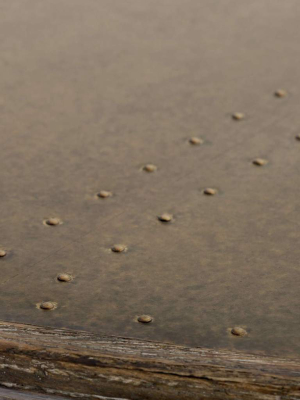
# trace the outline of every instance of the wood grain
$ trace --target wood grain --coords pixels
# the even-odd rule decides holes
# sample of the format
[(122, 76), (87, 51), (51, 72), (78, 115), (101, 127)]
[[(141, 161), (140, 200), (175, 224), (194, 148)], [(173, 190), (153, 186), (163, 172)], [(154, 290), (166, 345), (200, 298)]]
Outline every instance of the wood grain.
[(24, 389), (39, 393), (84, 399), (170, 399), (174, 400), (197, 399), (300, 399), (300, 364), (299, 360), (260, 356), (229, 351), (200, 348), (191, 348), (118, 337), (102, 336), (79, 331), (45, 328), (28, 325), (0, 322), (0, 382), (2, 386), (18, 389)]

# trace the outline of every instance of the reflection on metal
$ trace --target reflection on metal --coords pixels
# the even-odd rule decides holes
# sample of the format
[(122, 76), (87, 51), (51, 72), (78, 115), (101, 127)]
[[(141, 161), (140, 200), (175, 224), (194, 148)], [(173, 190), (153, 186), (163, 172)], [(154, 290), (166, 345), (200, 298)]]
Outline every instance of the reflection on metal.
[[(1, 199), (1, 246), (6, 250), (0, 250), (1, 270), (0, 319), (44, 326), (72, 328), (99, 333), (193, 346), (230, 349), (290, 356), (300, 354), (299, 337), (299, 200), (300, 196), (299, 173), (300, 149), (298, 144), (300, 79), (298, 34), (300, 25), (294, 16), (293, 5), (299, 9), (298, 1), (246, 2), (216, 2), (192, 0), (152, 1), (105, 1), (77, 0), (28, 5), (31, 1), (15, 0), (1, 4), (0, 22), (1, 54), (0, 75), (1, 157), (0, 161)], [(140, 322), (152, 322), (148, 327), (135, 323)], [(293, 34), (285, 28), (293, 24)], [(55, 312), (39, 312), (36, 308)]]

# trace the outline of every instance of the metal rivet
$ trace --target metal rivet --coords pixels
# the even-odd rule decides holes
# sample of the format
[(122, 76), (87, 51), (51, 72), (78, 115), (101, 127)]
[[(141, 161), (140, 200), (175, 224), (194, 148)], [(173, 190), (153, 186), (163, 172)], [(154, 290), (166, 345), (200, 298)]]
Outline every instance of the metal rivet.
[(144, 171), (149, 172), (153, 172), (157, 170), (157, 167), (153, 164), (146, 164), (143, 168)]
[(278, 90), (273, 94), (277, 97), (281, 97), (279, 98), (287, 96), (287, 92), (284, 90), (280, 89)]
[(152, 322), (153, 318), (151, 316), (147, 315), (142, 315), (140, 316), (139, 316), (137, 320), (139, 321), (137, 322), (144, 323), (148, 323)]
[(158, 219), (162, 222), (170, 222), (172, 219), (172, 215), (167, 213), (163, 213), (162, 215), (158, 216)]
[(258, 159), (254, 159), (252, 162), (254, 165), (259, 166), (263, 166), (267, 164), (268, 162), (267, 160), (260, 158), (256, 158)]
[(66, 273), (62, 273), (57, 276), (57, 280), (61, 282), (70, 282), (72, 280), (72, 276)]
[(61, 224), (61, 220), (58, 218), (50, 218), (46, 220), (45, 223), (50, 226), (55, 226)]
[(236, 336), (245, 336), (247, 335), (247, 331), (244, 329), (240, 327), (234, 327), (233, 329), (232, 327), (231, 333)]
[(211, 196), (216, 194), (217, 192), (217, 190), (213, 188), (206, 188), (203, 192), (205, 193), (203, 194), (209, 195)]
[(195, 137), (193, 137), (189, 139), (189, 143), (193, 145), (199, 145), (203, 144), (203, 140), (201, 138)]
[(240, 120), (244, 119), (245, 115), (242, 113), (236, 112), (238, 113), (234, 113), (232, 116), (233, 119), (236, 120)]
[(295, 136), (295, 139), (299, 141), (300, 141), (300, 134), (299, 134)]
[(3, 257), (7, 255), (5, 254), (7, 254), (5, 250), (0, 249), (0, 257)]
[(44, 310), (53, 310), (55, 308), (55, 304), (53, 302), (47, 301), (46, 302), (42, 302), (40, 305), (40, 308)]
[(96, 195), (100, 198), (107, 198), (112, 196), (112, 192), (103, 190), (101, 191)]
[(123, 252), (127, 249), (125, 245), (121, 244), (117, 244), (113, 246), (112, 246), (111, 250), (114, 252)]

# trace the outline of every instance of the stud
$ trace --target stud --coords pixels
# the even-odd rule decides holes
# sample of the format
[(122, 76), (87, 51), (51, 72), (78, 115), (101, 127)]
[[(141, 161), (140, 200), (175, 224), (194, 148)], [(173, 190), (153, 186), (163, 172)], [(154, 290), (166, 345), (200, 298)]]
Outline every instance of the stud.
[(233, 119), (236, 120), (240, 120), (244, 119), (245, 115), (242, 113), (236, 112), (238, 113), (234, 113), (232, 116)]
[(202, 192), (206, 195), (212, 196), (215, 195), (217, 192), (217, 190), (213, 188), (207, 188)]
[(151, 172), (155, 172), (157, 170), (157, 166), (156, 166), (153, 164), (146, 164), (143, 168), (144, 171), (151, 173)]
[(142, 315), (137, 318), (138, 322), (143, 323), (148, 323), (152, 322), (153, 318), (151, 316), (147, 315)]
[(235, 327), (231, 329), (231, 333), (236, 336), (245, 336), (247, 335), (247, 331), (244, 329), (240, 327)]
[(268, 162), (267, 160), (260, 158), (256, 158), (258, 159), (254, 159), (252, 162), (254, 165), (259, 166), (263, 166), (267, 164)]
[(55, 303), (48, 301), (44, 302), (43, 301), (40, 305), (40, 308), (44, 310), (53, 310), (55, 307)]
[(61, 224), (61, 220), (58, 218), (50, 218), (46, 220), (45, 223), (50, 226), (56, 226), (60, 224)]
[(101, 191), (96, 195), (100, 198), (107, 198), (112, 196), (112, 192), (104, 190)]
[(70, 282), (72, 280), (72, 276), (66, 273), (62, 273), (57, 276), (57, 280), (61, 282)]
[(6, 252), (5, 250), (1, 249), (0, 250), (0, 257), (5, 257), (7, 253)]
[(279, 89), (280, 90), (276, 90), (274, 94), (275, 96), (280, 98), (285, 97), (287, 96), (287, 92), (285, 90)]
[(195, 137), (193, 137), (189, 139), (189, 143), (192, 145), (199, 145), (203, 144), (203, 140), (201, 138)]
[(171, 214), (165, 213), (161, 214), (163, 215), (158, 216), (158, 219), (162, 222), (170, 222), (172, 219), (173, 218)]
[(114, 244), (116, 245), (112, 246), (111, 250), (114, 252), (118, 252), (117, 253), (126, 251), (127, 249), (125, 245), (121, 244)]

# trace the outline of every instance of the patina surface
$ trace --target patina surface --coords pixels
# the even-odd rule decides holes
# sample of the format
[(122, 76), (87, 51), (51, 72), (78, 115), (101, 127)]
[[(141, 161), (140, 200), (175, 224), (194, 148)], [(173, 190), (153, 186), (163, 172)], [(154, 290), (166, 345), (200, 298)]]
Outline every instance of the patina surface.
[[(299, 104), (300, 94), (299, 0), (263, 0), (244, 1), (178, 0), (96, 0), (22, 0), (4, 1), (0, 1), (0, 118), (1, 246), (7, 253), (1, 260), (0, 320), (85, 330), (97, 333), (195, 346), (231, 349), (289, 357), (300, 356), (299, 331), (299, 203), (300, 141), (295, 139), (300, 130)], [(235, 325), (248, 331), (245, 337), (233, 336), (230, 331)], [(154, 318), (150, 324), (137, 323), (137, 317), (144, 313)], [(45, 301), (53, 302), (53, 310), (40, 310), (39, 305)], [(110, 251), (115, 244), (125, 244), (126, 250), (119, 253)], [(70, 282), (57, 281), (60, 273), (70, 274)], [(170, 222), (158, 221), (165, 212), (173, 216)], [(218, 189), (214, 195), (203, 194), (206, 188)], [(253, 159), (267, 160), (265, 165), (253, 165)], [(190, 143), (191, 136), (203, 139), (203, 143)], [(286, 90), (286, 96), (274, 95), (277, 89)], [(148, 163), (156, 166), (152, 172), (143, 169)], [(56, 226), (45, 223), (51, 218), (58, 218)], [(244, 113), (243, 119), (231, 118), (234, 113)], [(96, 196), (101, 191), (109, 192), (108, 196)]]

